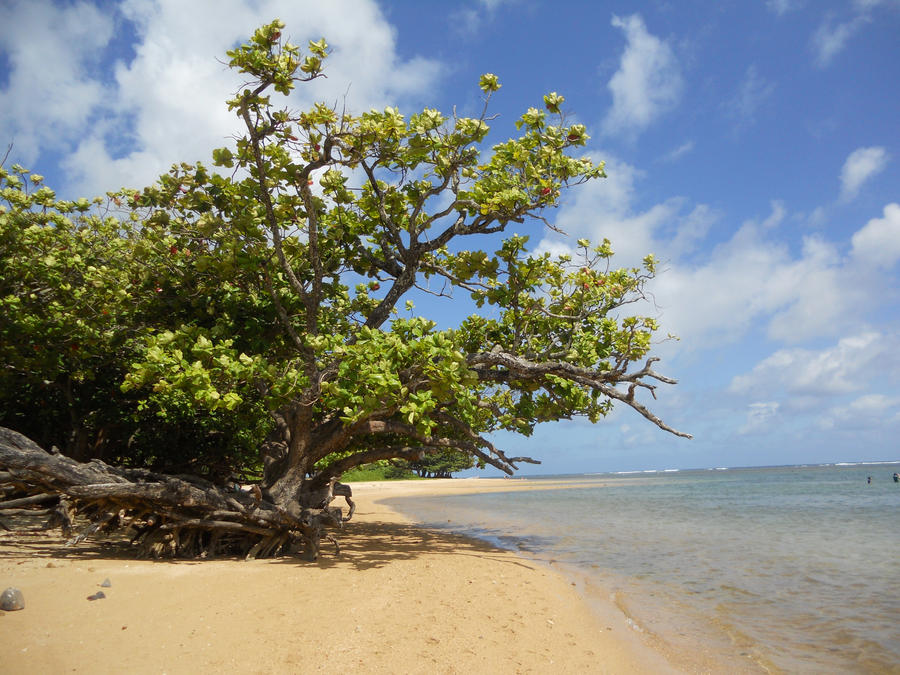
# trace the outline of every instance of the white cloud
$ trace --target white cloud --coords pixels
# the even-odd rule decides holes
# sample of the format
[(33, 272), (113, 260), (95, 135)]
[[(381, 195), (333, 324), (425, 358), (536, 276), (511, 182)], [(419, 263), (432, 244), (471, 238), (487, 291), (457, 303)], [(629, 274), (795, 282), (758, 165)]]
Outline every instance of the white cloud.
[(696, 266), (675, 264), (657, 279), (653, 286), (654, 296), (662, 311), (662, 320), (666, 330), (677, 334), (684, 340), (683, 344), (695, 349), (736, 339), (754, 325), (771, 304), (769, 287), (772, 272), (787, 261), (786, 251), (776, 246), (768, 245), (760, 240), (755, 229), (744, 226), (732, 240), (714, 250), (709, 260)]
[(848, 201), (856, 197), (865, 182), (883, 170), (887, 164), (889, 157), (884, 147), (873, 146), (875, 147), (859, 148), (850, 154), (843, 165), (840, 178), (841, 182), (841, 197), (843, 201)]
[(761, 224), (762, 229), (768, 229), (775, 228), (783, 222), (787, 212), (783, 202), (779, 200), (774, 200), (770, 202), (771, 211), (770, 215), (763, 220)]
[(497, 12), (505, 5), (517, 4), (520, 0), (475, 0), (474, 5), (469, 7), (461, 7), (453, 12), (451, 25), (459, 32), (471, 36), (475, 35), (487, 24), (494, 19)]
[(840, 337), (859, 327), (871, 310), (897, 297), (893, 290), (872, 293), (872, 286), (895, 288), (895, 282), (883, 278), (876, 265), (888, 266), (899, 258), (900, 236), (896, 236), (900, 206), (887, 205), (883, 218), (873, 219), (854, 236), (849, 255), (844, 252), (850, 242), (833, 242), (818, 234), (805, 236), (797, 253), (785, 243), (788, 233), (782, 230), (790, 215), (783, 201), (773, 200), (768, 215), (744, 223), (734, 234), (710, 249), (706, 243), (709, 233), (727, 231), (722, 215), (702, 203), (687, 209), (687, 201), (677, 197), (643, 208), (637, 208), (637, 187), (645, 172), (612, 156), (607, 161), (608, 178), (579, 188), (569, 203), (561, 208), (555, 223), (569, 236), (549, 234), (537, 245), (540, 252), (571, 253), (575, 238), (586, 237), (596, 242), (608, 237), (616, 254), (612, 264), (618, 267), (636, 267), (647, 253), (654, 253), (661, 262), (661, 272), (647, 288), (655, 304), (631, 307), (638, 312), (659, 317), (663, 332), (680, 336), (681, 342), (663, 344), (659, 350), (666, 358), (676, 352), (690, 353), (739, 341), (752, 331), (763, 332), (768, 338), (795, 345), (811, 338)]
[(607, 84), (613, 98), (613, 104), (603, 123), (604, 132), (610, 134), (623, 132), (633, 134), (647, 127), (661, 115), (679, 102), (683, 87), (679, 65), (671, 48), (667, 43), (649, 33), (642, 18), (637, 14), (622, 18), (614, 15), (612, 25), (625, 33), (627, 44), (620, 60), (619, 68)]
[(694, 148), (694, 141), (689, 140), (661, 157), (659, 161), (668, 163), (671, 162), (675, 162), (691, 152)]
[(900, 422), (900, 397), (877, 394), (868, 394), (857, 398), (845, 405), (833, 406), (819, 419), (819, 426), (824, 429), (832, 429), (838, 426), (869, 427), (873, 425), (882, 426)]
[(843, 267), (836, 245), (816, 236), (804, 238), (801, 256), (772, 271), (770, 304), (767, 308), (768, 322), (767, 332), (770, 338), (789, 343), (795, 343), (820, 336), (839, 334), (853, 326), (860, 310), (870, 305), (865, 291), (856, 283), (852, 271)]
[(863, 389), (868, 381), (877, 378), (883, 382), (900, 376), (900, 340), (897, 335), (869, 331), (840, 339), (834, 346), (819, 350), (800, 348), (779, 350), (756, 365), (750, 373), (734, 377), (728, 390), (736, 393), (763, 394), (770, 396), (780, 391), (814, 397), (826, 397), (851, 393)]
[(900, 406), (900, 397), (891, 397), (880, 394), (870, 394), (857, 398), (847, 406), (847, 410), (862, 414), (882, 414), (894, 407)]
[[(637, 182), (644, 176), (644, 172), (612, 155), (597, 151), (590, 155), (604, 158), (608, 177), (593, 182), (575, 191), (570, 202), (559, 211), (555, 224), (565, 232), (566, 236), (549, 236), (539, 243), (538, 251), (573, 252), (574, 241), (579, 237), (586, 237), (597, 243), (608, 237), (616, 254), (614, 264), (625, 267), (638, 266), (647, 254), (656, 251), (656, 232), (674, 222), (681, 222), (685, 217), (678, 215), (685, 201), (677, 197), (655, 205), (644, 211), (635, 211), (634, 202)], [(707, 221), (711, 212), (701, 209), (686, 217), (690, 222), (685, 224), (685, 231), (680, 238), (681, 246), (689, 247), (708, 226)]]
[[(706, 258), (693, 262), (676, 258), (651, 286), (665, 330), (679, 335), (684, 341), (678, 344), (680, 350), (698, 350), (739, 340), (751, 330), (764, 329), (771, 338), (793, 343), (818, 335), (835, 335), (853, 325), (872, 301), (850, 272), (842, 267), (837, 247), (813, 236), (806, 239), (799, 256), (792, 256), (790, 249), (778, 240), (777, 224), (784, 218), (784, 206), (773, 201), (771, 214), (760, 223), (748, 221), (728, 240), (714, 248)], [(657, 252), (665, 261), (667, 241), (657, 241)]]
[(482, 5), (483, 7), (489, 11), (494, 11), (504, 4), (512, 4), (518, 1), (516, 0), (477, 0), (478, 4)]
[(852, 236), (852, 256), (865, 265), (872, 265), (888, 268), (895, 264), (900, 258), (900, 204), (892, 203), (885, 206), (883, 212), (883, 218), (873, 218), (861, 229)]
[(720, 214), (709, 206), (701, 203), (695, 207), (685, 217), (679, 217), (676, 221), (678, 225), (666, 248), (667, 253), (676, 259), (680, 259), (696, 251), (699, 245), (705, 238), (711, 229), (720, 218)]
[(740, 127), (745, 127), (753, 124), (760, 109), (772, 95), (775, 89), (775, 85), (760, 75), (755, 65), (750, 65), (747, 69), (743, 79), (736, 93), (726, 104), (726, 109), (730, 116), (737, 122)]
[(895, 0), (855, 0), (851, 4), (846, 20), (837, 20), (834, 12), (827, 12), (819, 26), (812, 36), (810, 43), (816, 65), (823, 68), (831, 64), (836, 57), (847, 45), (849, 41), (867, 25), (873, 22), (875, 10), (883, 6), (892, 6), (896, 9), (900, 7), (900, 3)]
[(746, 423), (738, 429), (738, 433), (743, 435), (763, 430), (771, 419), (777, 415), (780, 405), (778, 402), (770, 401), (765, 402), (756, 402), (748, 405)]
[(0, 127), (3, 131), (2, 144), (14, 143), (15, 154), (20, 163), (33, 164), (44, 146), (66, 147), (87, 123), (96, 109), (108, 96), (105, 86), (87, 75), (87, 69), (94, 65), (113, 35), (113, 21), (89, 3), (81, 2), (57, 9), (47, 0), (18, 0), (0, 5), (0, 50), (6, 54), (10, 66), (8, 85), (0, 93)]
[(867, 24), (872, 23), (875, 10), (880, 7), (884, 6), (900, 8), (900, 3), (895, 0), (855, 0), (851, 4), (849, 17), (842, 21), (836, 21), (834, 12), (828, 12), (812, 36), (810, 43), (816, 65), (823, 68), (831, 64), (836, 57), (847, 45), (851, 38), (858, 34)]
[[(892, 204), (885, 207), (883, 218), (872, 219), (851, 238), (849, 255), (844, 254), (845, 244), (827, 240), (818, 235), (805, 237), (797, 255), (781, 241), (779, 224), (787, 217), (785, 207), (778, 201), (772, 203), (772, 213), (760, 223), (748, 221), (730, 239), (713, 249), (708, 258), (695, 262), (678, 258), (654, 282), (651, 289), (662, 312), (661, 320), (665, 329), (683, 337), (679, 349), (699, 349), (735, 341), (753, 330), (763, 330), (770, 339), (792, 344), (815, 338), (838, 337), (858, 328), (872, 310), (881, 311), (897, 298), (897, 279), (885, 276), (884, 271), (900, 259), (900, 205)], [(656, 239), (656, 250), (664, 260), (667, 242)]]
[[(33, 67), (23, 60), (14, 60), (10, 91), (3, 94), (33, 107), (18, 109), (0, 105), (4, 128), (9, 116), (21, 125), (33, 116), (42, 116), (50, 94), (21, 96), (15, 88), (36, 69), (44, 71), (48, 93), (61, 82), (76, 82), (78, 89), (64, 98), (72, 123), (57, 130), (56, 138), (35, 135), (34, 149), (60, 151), (59, 132), (74, 151), (62, 144), (65, 157), (61, 162), (73, 184), (68, 187), (79, 194), (93, 194), (126, 185), (143, 186), (178, 161), (208, 161), (212, 149), (226, 144), (240, 129), (239, 121), (223, 104), (243, 82), (222, 63), (226, 51), (247, 38), (254, 29), (278, 15), (286, 24), (285, 37), (304, 48), (307, 40), (325, 36), (333, 50), (325, 66), (327, 77), (299, 87), (284, 104), (301, 109), (317, 99), (343, 107), (346, 92), (348, 109), (356, 112), (425, 96), (441, 71), (437, 63), (420, 58), (402, 60), (397, 55), (395, 34), (373, 0), (347, 0), (324, 3), (308, 0), (287, 3), (271, 0), (231, 3), (226, 12), (210, 0), (185, 3), (172, 0), (128, 0), (116, 6), (124, 18), (134, 23), (138, 34), (132, 61), (117, 63), (112, 84), (104, 88), (85, 68), (87, 55), (104, 45), (112, 25), (95, 7), (83, 3), (67, 9), (57, 9), (47, 3), (18, 3), (13, 9), (34, 18), (41, 45), (58, 43), (65, 46), (49, 50)], [(123, 134), (129, 137), (130, 151), (123, 156), (116, 152)], [(74, 40), (72, 26), (82, 26)]]
[(869, 20), (868, 15), (858, 15), (847, 21), (835, 24), (830, 18), (823, 21), (813, 35), (811, 43), (816, 64), (821, 67), (827, 67), (845, 47), (850, 38), (854, 36)]
[(771, 11), (780, 16), (797, 9), (802, 5), (802, 0), (767, 0), (766, 5), (769, 9)]

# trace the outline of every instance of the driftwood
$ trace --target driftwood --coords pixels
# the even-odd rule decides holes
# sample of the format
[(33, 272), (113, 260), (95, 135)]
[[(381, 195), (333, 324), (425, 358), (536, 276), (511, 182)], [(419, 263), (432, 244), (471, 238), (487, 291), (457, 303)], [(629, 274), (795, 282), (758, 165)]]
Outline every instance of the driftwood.
[[(134, 531), (131, 541), (139, 556), (213, 557), (220, 554), (241, 555), (250, 558), (283, 555), (302, 547), (313, 560), (318, 557), (320, 541), (324, 537), (335, 545), (336, 554), (341, 553), (336, 539), (325, 531), (325, 527), (340, 527), (351, 518), (355, 509), (350, 488), (333, 480), (324, 488), (315, 493), (304, 494), (302, 502), (289, 509), (282, 508), (266, 500), (256, 485), (249, 492), (215, 484), (198, 477), (159, 474), (142, 469), (115, 467), (98, 460), (82, 463), (67, 457), (47, 452), (19, 433), (0, 427), (0, 487), (4, 496), (15, 496), (0, 502), (0, 514), (9, 515), (31, 512), (33, 507), (50, 516), (46, 527), (60, 527), (71, 545), (88, 537), (128, 527)], [(343, 496), (351, 509), (344, 518), (341, 509), (329, 505), (336, 496)], [(75, 521), (88, 523), (75, 532)]]

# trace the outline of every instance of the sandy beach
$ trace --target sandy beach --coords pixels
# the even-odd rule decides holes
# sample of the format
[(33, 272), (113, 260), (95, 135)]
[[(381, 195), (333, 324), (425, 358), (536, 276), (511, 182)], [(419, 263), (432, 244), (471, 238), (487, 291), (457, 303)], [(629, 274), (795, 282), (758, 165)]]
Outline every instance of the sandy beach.
[[(338, 536), (343, 550), (338, 558), (326, 541), (319, 561), (313, 563), (297, 558), (255, 561), (138, 561), (120, 547), (89, 541), (67, 549), (57, 533), (19, 534), (0, 531), (0, 589), (14, 586), (24, 593), (25, 610), (0, 613), (3, 673), (306, 673), (351, 671), (365, 673), (662, 673), (679, 671), (629, 627), (625, 616), (613, 605), (589, 608), (572, 583), (549, 568), (475, 540), (419, 528), (379, 501), (388, 498), (494, 490), (526, 489), (516, 481), (476, 479), (353, 483), (356, 516)], [(92, 602), (86, 598), (102, 589), (107, 597)]]

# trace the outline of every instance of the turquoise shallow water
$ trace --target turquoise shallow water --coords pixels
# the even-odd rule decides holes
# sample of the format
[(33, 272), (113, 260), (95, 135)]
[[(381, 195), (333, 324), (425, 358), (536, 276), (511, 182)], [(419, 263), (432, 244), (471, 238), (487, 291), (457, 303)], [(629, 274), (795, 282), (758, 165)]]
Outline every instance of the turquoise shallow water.
[(723, 662), (777, 672), (900, 673), (900, 485), (891, 480), (900, 463), (758, 468), (532, 478), (533, 482), (568, 480), (579, 486), (570, 488), (396, 500), (393, 506), (425, 525), (480, 537), (557, 566), (587, 587), (604, 588), (639, 629), (684, 655), (701, 646)]

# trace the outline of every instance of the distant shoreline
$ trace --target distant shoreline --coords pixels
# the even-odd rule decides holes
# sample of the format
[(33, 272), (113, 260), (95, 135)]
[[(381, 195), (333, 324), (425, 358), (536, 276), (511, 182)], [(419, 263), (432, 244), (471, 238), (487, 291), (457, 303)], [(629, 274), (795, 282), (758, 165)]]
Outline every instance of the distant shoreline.
[[(801, 468), (830, 467), (846, 467), (892, 465), (900, 465), (900, 459), (889, 459), (887, 460), (870, 460), (848, 461), (818, 462), (783, 464), (678, 468), (617, 470), (603, 471), (594, 471), (579, 473), (537, 474), (517, 475), (511, 478), (514, 480), (569, 480), (575, 478), (629, 476), (641, 475), (715, 471)], [(503, 480), (502, 476), (460, 476), (453, 480), (465, 480), (480, 479), (488, 481)]]

